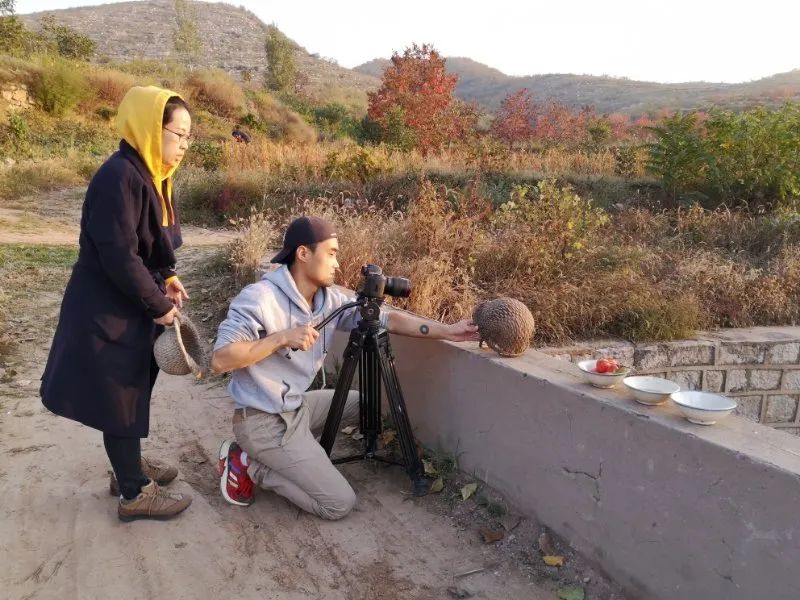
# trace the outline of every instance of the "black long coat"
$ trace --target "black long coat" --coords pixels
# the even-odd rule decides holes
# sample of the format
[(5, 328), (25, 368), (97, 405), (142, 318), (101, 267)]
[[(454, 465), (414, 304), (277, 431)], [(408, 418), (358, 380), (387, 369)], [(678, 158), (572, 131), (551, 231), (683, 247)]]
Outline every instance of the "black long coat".
[(163, 330), (152, 320), (167, 313), (173, 305), (164, 293), (164, 279), (175, 273), (175, 250), (182, 244), (177, 216), (174, 225), (163, 227), (161, 201), (144, 163), (132, 147), (122, 140), (119, 149), (101, 167), (90, 182), (83, 205), (78, 257), (65, 291), (57, 327), (40, 388), (43, 404), (53, 412), (104, 432), (127, 437), (147, 437), (149, 429), (149, 409), (151, 393), (158, 369), (153, 358), (153, 346), (156, 335)]

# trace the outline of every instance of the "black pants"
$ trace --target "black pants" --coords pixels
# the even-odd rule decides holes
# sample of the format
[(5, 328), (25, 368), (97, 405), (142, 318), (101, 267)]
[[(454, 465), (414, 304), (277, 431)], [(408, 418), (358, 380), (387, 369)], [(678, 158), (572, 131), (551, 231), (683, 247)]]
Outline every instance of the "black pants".
[[(141, 468), (141, 439), (118, 436), (104, 432), (104, 445), (119, 485), (121, 494), (127, 499), (133, 499), (140, 493), (141, 487), (149, 483), (149, 479), (143, 475)], [(154, 356), (151, 356), (151, 365), (150, 386), (151, 394), (158, 375), (159, 369)], [(156, 326), (156, 337), (165, 330), (165, 326)]]
[(141, 439), (116, 436), (108, 433), (104, 433), (104, 445), (119, 485), (122, 496), (127, 499), (134, 499), (140, 492), (142, 487), (150, 481), (142, 474), (141, 463)]

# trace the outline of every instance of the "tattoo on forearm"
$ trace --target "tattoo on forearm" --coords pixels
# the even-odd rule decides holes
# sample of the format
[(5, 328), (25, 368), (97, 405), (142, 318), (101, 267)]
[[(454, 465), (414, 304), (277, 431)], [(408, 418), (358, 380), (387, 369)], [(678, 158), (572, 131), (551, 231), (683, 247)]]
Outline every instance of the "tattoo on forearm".
[(428, 335), (429, 331), (429, 327), (427, 325), (423, 324), (424, 325), (421, 325), (419, 329), (422, 334), (424, 335)]

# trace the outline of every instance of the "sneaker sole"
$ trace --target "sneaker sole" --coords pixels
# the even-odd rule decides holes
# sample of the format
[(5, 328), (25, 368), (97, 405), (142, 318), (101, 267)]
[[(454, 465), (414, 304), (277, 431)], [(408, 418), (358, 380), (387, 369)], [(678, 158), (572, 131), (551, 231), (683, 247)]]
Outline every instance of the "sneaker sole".
[(118, 514), (119, 520), (123, 522), (130, 522), (143, 519), (165, 521), (173, 518), (179, 515), (186, 510), (187, 507), (176, 513), (168, 515), (144, 515), (146, 514), (138, 515), (122, 515)]
[(219, 461), (217, 467), (218, 475), (221, 477), (227, 464), (227, 458), (231, 447), (236, 440), (230, 439), (225, 439), (222, 443), (219, 449)]
[(227, 491), (227, 483), (229, 472), (229, 466), (228, 455), (231, 447), (236, 441), (229, 439), (224, 441), (220, 447), (220, 460), (224, 460), (224, 467), (220, 476), (220, 490), (223, 497), (227, 502), (234, 505), (247, 507), (253, 503), (241, 502), (230, 497)]

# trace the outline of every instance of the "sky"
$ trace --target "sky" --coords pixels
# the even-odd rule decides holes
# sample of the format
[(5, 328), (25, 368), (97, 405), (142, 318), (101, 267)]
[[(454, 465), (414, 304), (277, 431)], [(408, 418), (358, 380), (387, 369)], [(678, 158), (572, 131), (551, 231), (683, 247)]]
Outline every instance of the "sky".
[[(248, 8), (266, 23), (274, 23), (285, 33), (312, 53), (336, 60), (342, 66), (353, 67), (374, 58), (390, 56), (413, 43), (431, 43), (444, 56), (466, 56), (510, 75), (561, 73), (604, 75), (657, 82), (685, 82), (689, 81), (742, 82), (800, 68), (800, 44), (797, 39), (800, 4), (794, 0), (725, 1), (713, 0), (550, 0), (546, 2), (527, 0), (460, 0), (311, 0), (240, 0), (230, 3)], [(23, 13), (109, 2), (72, 0), (16, 0), (17, 13)]]

